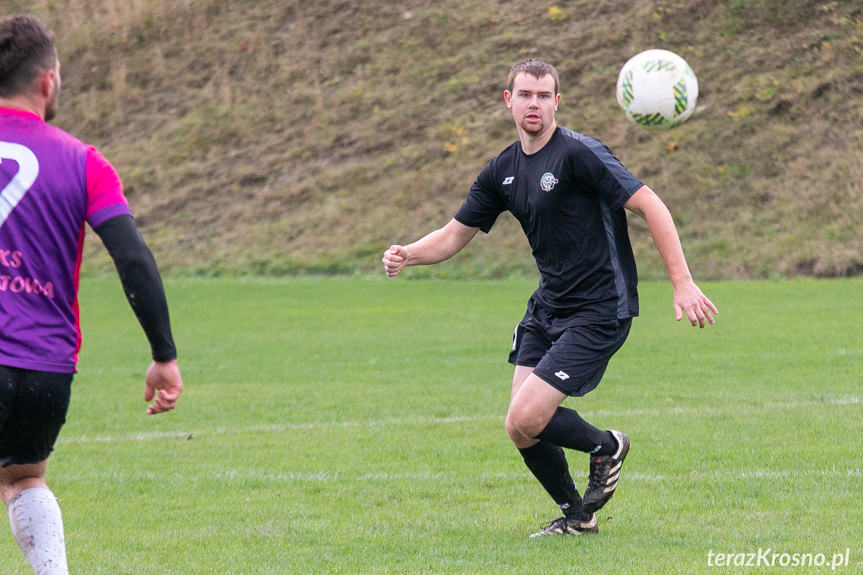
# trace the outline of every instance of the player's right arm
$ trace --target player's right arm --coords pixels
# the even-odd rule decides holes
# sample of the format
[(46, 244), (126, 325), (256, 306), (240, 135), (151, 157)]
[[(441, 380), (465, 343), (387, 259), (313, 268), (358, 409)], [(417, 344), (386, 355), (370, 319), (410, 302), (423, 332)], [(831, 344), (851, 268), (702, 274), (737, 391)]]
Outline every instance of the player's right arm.
[(463, 249), (481, 228), (467, 226), (453, 219), (443, 227), (430, 233), (418, 240), (406, 246), (398, 245), (392, 245), (383, 254), (382, 262), (388, 276), (394, 277), (400, 273), (406, 266), (435, 264), (448, 259)]

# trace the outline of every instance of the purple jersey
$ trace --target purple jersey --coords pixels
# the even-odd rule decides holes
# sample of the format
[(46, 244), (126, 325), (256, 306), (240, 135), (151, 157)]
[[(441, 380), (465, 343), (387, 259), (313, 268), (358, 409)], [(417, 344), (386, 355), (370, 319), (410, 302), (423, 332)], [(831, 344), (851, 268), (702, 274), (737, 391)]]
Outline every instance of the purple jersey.
[(85, 221), (95, 228), (112, 217), (131, 214), (116, 171), (95, 148), (86, 145), (63, 131), (48, 124), (35, 114), (26, 111), (0, 108), (0, 365), (42, 371), (66, 373), (74, 372), (81, 340), (77, 296)]

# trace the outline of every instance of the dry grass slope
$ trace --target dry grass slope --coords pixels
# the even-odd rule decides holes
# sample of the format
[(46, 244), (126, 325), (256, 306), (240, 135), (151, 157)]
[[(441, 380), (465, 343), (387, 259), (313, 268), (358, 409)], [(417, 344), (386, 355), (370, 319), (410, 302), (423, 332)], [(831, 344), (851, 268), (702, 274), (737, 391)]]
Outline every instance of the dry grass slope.
[[(162, 266), (177, 273), (241, 273), (362, 272), (377, 269), (379, 253), (392, 241), (408, 241), (449, 219), (481, 166), (515, 137), (500, 96), (511, 62), (526, 56), (540, 56), (558, 65), (564, 87), (560, 123), (603, 140), (642, 178), (665, 198), (677, 220), (694, 272), (703, 279), (849, 275), (863, 272), (863, 237), (857, 229), (863, 213), (863, 13), (858, 1), (720, 0), (578, 0), (540, 3), (518, 0), (505, 5), (489, 0), (387, 2), (383, 0), (301, 2), (297, 0), (4, 0), (1, 12), (33, 11), (56, 28), (66, 90), (58, 124), (101, 148), (120, 170), (138, 218)], [(648, 133), (626, 123), (612, 96), (618, 68), (630, 55), (653, 46), (683, 54), (698, 74), (702, 92), (697, 113), (686, 125), (666, 133)], [(481, 238), (451, 264), (423, 273), (480, 276), (532, 273), (531, 258), (516, 225), (506, 218), (488, 238)], [(661, 277), (664, 272), (641, 224), (632, 222), (643, 277)], [(103, 256), (89, 258), (95, 268), (108, 265)]]

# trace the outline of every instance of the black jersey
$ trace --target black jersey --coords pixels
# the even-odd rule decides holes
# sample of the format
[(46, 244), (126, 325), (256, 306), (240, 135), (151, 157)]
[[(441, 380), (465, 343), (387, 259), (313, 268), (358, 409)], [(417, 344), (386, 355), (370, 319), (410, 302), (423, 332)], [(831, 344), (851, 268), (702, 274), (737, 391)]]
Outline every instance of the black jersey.
[(576, 321), (583, 323), (627, 318), (638, 315), (637, 273), (628, 233), (623, 205), (642, 185), (600, 141), (558, 126), (547, 144), (535, 154), (525, 155), (518, 140), (494, 158), (479, 174), (455, 219), (466, 226), (479, 228), (488, 233), (501, 212), (509, 210), (520, 223), (528, 239), (541, 275), (540, 284), (534, 295), (546, 306), (557, 313), (576, 315)]

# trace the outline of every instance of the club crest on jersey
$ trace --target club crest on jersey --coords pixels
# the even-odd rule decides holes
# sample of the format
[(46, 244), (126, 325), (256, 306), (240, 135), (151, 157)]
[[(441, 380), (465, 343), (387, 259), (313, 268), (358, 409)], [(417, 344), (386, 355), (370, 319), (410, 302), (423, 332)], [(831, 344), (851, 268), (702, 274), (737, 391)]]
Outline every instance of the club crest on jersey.
[(552, 191), (558, 181), (551, 172), (546, 172), (542, 177), (540, 183), (541, 189), (546, 192)]

